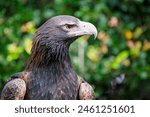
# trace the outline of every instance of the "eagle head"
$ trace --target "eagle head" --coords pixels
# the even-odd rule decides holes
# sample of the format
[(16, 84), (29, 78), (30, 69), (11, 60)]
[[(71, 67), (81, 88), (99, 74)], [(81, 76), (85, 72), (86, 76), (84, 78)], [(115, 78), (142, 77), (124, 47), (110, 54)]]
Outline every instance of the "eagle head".
[(59, 15), (61, 16), (56, 16), (52, 18), (45, 22), (42, 26), (38, 28), (34, 36), (33, 41), (31, 52), (31, 55), (29, 64), (34, 62), (33, 58), (34, 59), (38, 59), (34, 61), (38, 63), (42, 64), (41, 63), (45, 64), (44, 62), (48, 63), (52, 60), (63, 60), (68, 57), (68, 52), (70, 44), (79, 37), (85, 35), (94, 35), (95, 39), (97, 35), (97, 31), (94, 25), (88, 22), (86, 22), (82, 21), (75, 17), (66, 15)]
[[(63, 42), (68, 43), (66, 42), (71, 42), (81, 36), (86, 35), (94, 35), (95, 39), (97, 35), (97, 31), (94, 25), (90, 23), (82, 21), (81, 21), (77, 18), (72, 16), (64, 15), (59, 15), (61, 16), (56, 16), (50, 19), (41, 26), (37, 31), (36, 35), (41, 34), (43, 37), (45, 34), (45, 38), (46, 37), (48, 41), (55, 40), (57, 42)], [(42, 34), (43, 32), (43, 35)]]

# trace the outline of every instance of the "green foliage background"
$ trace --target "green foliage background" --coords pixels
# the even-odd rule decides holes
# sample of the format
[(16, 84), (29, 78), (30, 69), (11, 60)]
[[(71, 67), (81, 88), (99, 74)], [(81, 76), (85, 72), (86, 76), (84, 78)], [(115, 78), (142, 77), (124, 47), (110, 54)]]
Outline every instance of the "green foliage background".
[[(36, 29), (43, 23), (48, 19), (56, 15), (60, 15), (64, 14), (76, 16), (82, 20), (92, 22), (97, 28), (99, 33), (97, 39), (93, 40), (91, 37), (88, 41), (86, 37), (82, 37), (75, 42), (71, 47), (70, 51), (74, 68), (78, 74), (86, 79), (89, 83), (93, 85), (96, 95), (97, 99), (150, 99), (150, 22), (150, 0), (37, 0), (1, 0), (0, 3), (0, 91), (4, 85), (4, 82), (14, 73), (22, 71), (25, 67), (30, 53), (30, 49), (33, 35)], [(117, 81), (119, 75), (121, 80), (121, 75), (125, 75), (125, 80), (121, 84), (114, 87), (112, 82)]]

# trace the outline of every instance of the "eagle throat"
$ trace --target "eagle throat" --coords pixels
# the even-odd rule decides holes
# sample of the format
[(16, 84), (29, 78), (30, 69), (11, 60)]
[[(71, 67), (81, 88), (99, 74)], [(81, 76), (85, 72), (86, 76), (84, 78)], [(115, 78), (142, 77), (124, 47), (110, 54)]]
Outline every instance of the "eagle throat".
[[(72, 66), (69, 54), (69, 47), (70, 43), (64, 43), (64, 41), (60, 41), (52, 40), (46, 43), (43, 43), (42, 40), (34, 39), (30, 57), (27, 65), (26, 70), (31, 72), (31, 73), (27, 88), (28, 92), (25, 97), (25, 99), (77, 99), (78, 91), (77, 75), (75, 73), (72, 67)], [(37, 91), (34, 90), (36, 90), (40, 93), (34, 93)]]

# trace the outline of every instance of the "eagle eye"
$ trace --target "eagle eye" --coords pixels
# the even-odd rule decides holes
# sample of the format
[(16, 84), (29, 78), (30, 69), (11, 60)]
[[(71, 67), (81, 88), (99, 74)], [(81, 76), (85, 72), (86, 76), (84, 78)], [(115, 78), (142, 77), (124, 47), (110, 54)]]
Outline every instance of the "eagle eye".
[(76, 27), (76, 25), (74, 24), (67, 24), (65, 25), (66, 29), (70, 29)]

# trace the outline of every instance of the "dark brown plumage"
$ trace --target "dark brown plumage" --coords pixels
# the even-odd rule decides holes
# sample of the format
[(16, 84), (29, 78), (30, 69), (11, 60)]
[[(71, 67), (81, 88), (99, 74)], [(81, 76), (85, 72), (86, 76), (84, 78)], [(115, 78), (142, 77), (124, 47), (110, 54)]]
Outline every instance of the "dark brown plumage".
[(59, 100), (58, 99), (64, 100), (65, 99), (71, 100), (78, 99), (94, 99), (94, 93), (92, 87), (87, 83), (79, 77), (76, 74), (73, 69), (69, 55), (69, 47), (71, 43), (79, 37), (85, 35), (97, 35), (97, 31), (93, 24), (81, 21), (77, 18), (70, 16), (64, 15), (62, 16), (57, 16), (52, 18), (45, 23), (39, 28), (35, 34), (33, 41), (31, 53), (27, 66), (25, 71), (14, 75), (11, 78), (6, 84), (3, 89), (1, 95), (1, 99), (33, 99), (31, 100), (40, 99), (44, 99), (48, 100), (53, 99)]

